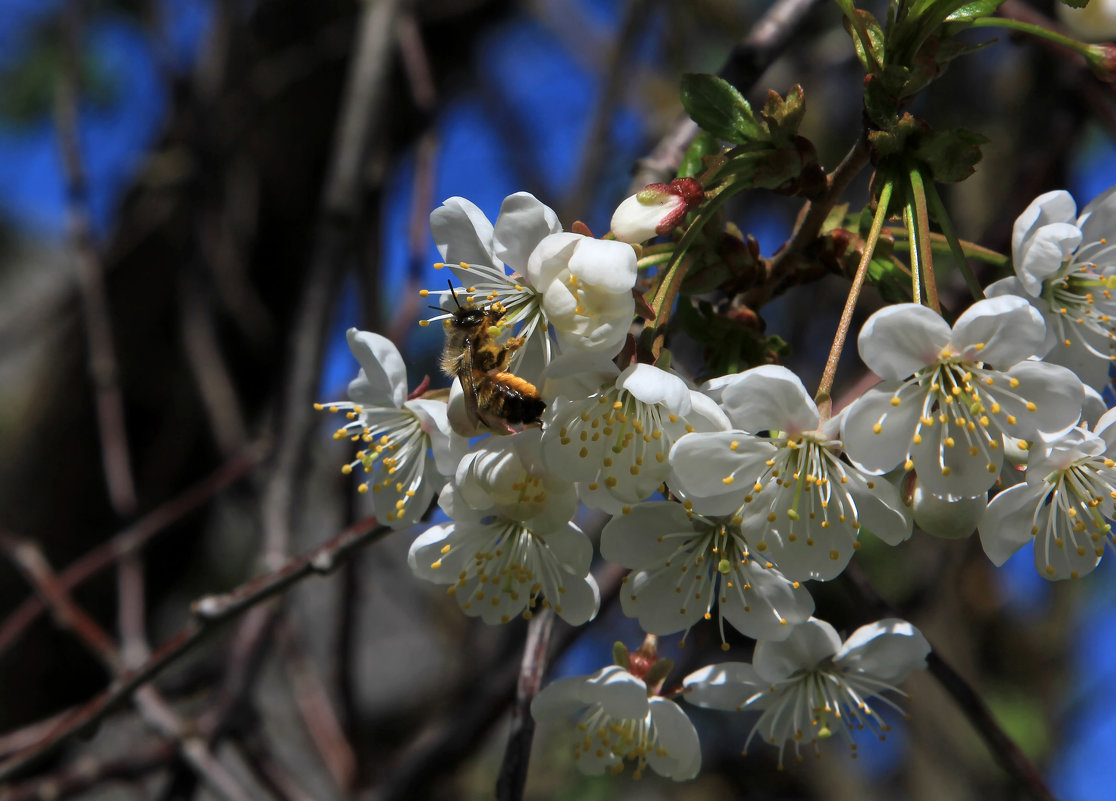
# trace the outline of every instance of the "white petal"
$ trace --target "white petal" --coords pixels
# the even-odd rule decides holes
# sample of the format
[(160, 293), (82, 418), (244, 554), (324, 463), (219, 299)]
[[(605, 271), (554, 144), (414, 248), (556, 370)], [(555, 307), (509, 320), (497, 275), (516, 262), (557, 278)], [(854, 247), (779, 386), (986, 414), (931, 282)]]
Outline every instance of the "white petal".
[(1074, 224), (1057, 222), (1032, 229), (1019, 252), (1014, 253), (1014, 266), (1017, 275), (1029, 291), (1061, 268), (1063, 260), (1075, 251), (1082, 239), (1081, 231)]
[[(1004, 456), (1003, 437), (993, 428), (988, 429), (995, 447), (990, 444), (984, 449), (978, 443), (983, 443), (982, 429), (978, 429), (970, 435), (964, 425), (957, 425), (952, 417), (945, 424), (938, 422), (931, 426), (922, 426), (921, 441), (910, 446), (910, 457), (922, 486), (928, 491), (941, 496), (968, 497), (987, 490), (994, 484), (1000, 473)], [(970, 436), (974, 444), (970, 444)]]
[(512, 269), (525, 275), (529, 257), (533, 249), (547, 236), (561, 231), (561, 225), (555, 212), (527, 192), (519, 192), (505, 197), (496, 221), (494, 231), (494, 254)]
[(843, 669), (865, 673), (890, 684), (898, 684), (913, 670), (926, 668), (925, 660), (931, 649), (929, 644), (921, 632), (909, 622), (895, 618), (888, 618), (860, 627), (847, 639), (834, 659), (835, 664)]
[(586, 680), (582, 698), (590, 704), (599, 704), (611, 717), (625, 719), (643, 719), (648, 711), (648, 701), (646, 683), (622, 668), (614, 665), (603, 668)]
[(727, 621), (742, 634), (757, 640), (777, 641), (788, 637), (797, 625), (806, 621), (814, 610), (814, 602), (808, 591), (800, 584), (793, 583), (776, 569), (764, 567), (750, 559), (747, 567), (740, 570), (747, 575), (747, 587), (740, 586), (737, 580), (731, 588), (721, 587), (720, 609)]
[[(842, 428), (842, 440), (849, 458), (868, 472), (883, 473), (905, 462), (910, 449), (912, 438), (922, 410), (921, 395), (916, 386), (900, 389), (893, 383), (886, 383), (869, 389), (847, 409)], [(900, 397), (900, 402), (897, 406), (892, 403), (893, 397)], [(881, 429), (877, 432), (875, 428), (878, 423)]]
[[(1112, 233), (1116, 228), (1116, 186), (1112, 186), (1087, 204), (1077, 221), (1077, 225), (1081, 230), (1084, 243), (1088, 245), (1112, 238)], [(1089, 247), (1083, 247), (1078, 256), (1079, 262), (1082, 258), (1093, 259)]]
[(1045, 325), (1038, 310), (1025, 298), (1008, 295), (977, 301), (959, 317), (953, 328), (952, 345), (963, 353), (963, 358), (972, 361), (980, 361), (1002, 370), (1032, 356), (1041, 355), (1046, 338)]
[(457, 571), (443, 563), (436, 569), (431, 566), (440, 560), (442, 548), (453, 533), (454, 526), (433, 525), (421, 534), (412, 542), (408, 554), (408, 563), (412, 571), (417, 577), (440, 584), (450, 584), (457, 580)]
[(591, 574), (586, 574), (581, 580), (571, 576), (566, 580), (563, 586), (564, 592), (560, 593), (558, 600), (548, 599), (558, 615), (569, 624), (573, 626), (580, 626), (595, 618), (600, 606), (600, 594), (598, 585)]
[(819, 414), (816, 406), (797, 376), (785, 367), (774, 365), (764, 365), (743, 372), (723, 390), (721, 397), (722, 403), (734, 427), (753, 433), (764, 431), (783, 431), (792, 436), (817, 429)]
[(766, 690), (770, 682), (761, 678), (750, 663), (727, 662), (708, 665), (690, 674), (682, 681), (685, 688), (685, 699), (692, 704), (702, 707), (733, 711), (737, 709), (754, 694)]
[(694, 535), (693, 525), (681, 504), (663, 501), (642, 503), (632, 507), (629, 513), (616, 516), (607, 523), (602, 531), (600, 544), (601, 554), (604, 559), (636, 570), (659, 565), (676, 550), (678, 543), (686, 537)]
[(451, 197), (430, 214), (430, 227), (438, 250), (446, 264), (456, 265), (461, 262), (490, 265), (497, 267), (502, 265), (493, 248), (493, 225), (476, 205), (462, 197)]
[(587, 574), (594, 555), (592, 543), (582, 530), (575, 525), (568, 522), (560, 527), (535, 532), (537, 537), (544, 542), (557, 561), (578, 577)]
[(1033, 200), (1016, 221), (1013, 227), (1012, 243), (1013, 259), (1017, 265), (1022, 259), (1025, 242), (1039, 228), (1054, 222), (1073, 223), (1076, 213), (1076, 205), (1071, 195), (1064, 190), (1056, 190), (1042, 194)]
[(616, 386), (627, 390), (637, 399), (649, 405), (659, 404), (678, 416), (685, 417), (691, 410), (690, 391), (681, 378), (651, 365), (639, 363), (631, 366), (624, 370), (617, 379)]
[(708, 600), (697, 601), (690, 597), (696, 583), (704, 592), (712, 592), (706, 581), (695, 582), (697, 575), (691, 571), (686, 575), (679, 569), (660, 569), (653, 572), (640, 571), (630, 574), (620, 590), (621, 606), (626, 616), (636, 618), (644, 631), (654, 634), (666, 635), (687, 629), (702, 619), (708, 607)]
[(768, 470), (766, 463), (776, 452), (776, 446), (740, 431), (686, 434), (676, 442), (670, 452), (671, 486), (676, 487), (697, 504), (699, 499), (707, 502), (702, 506), (712, 514), (731, 514), (742, 502), (741, 496), (751, 491), (753, 486)]
[(828, 622), (815, 618), (810, 619), (794, 628), (788, 638), (780, 642), (762, 640), (757, 642), (753, 656), (753, 664), (758, 675), (767, 681), (776, 682), (785, 679), (798, 670), (808, 670), (837, 653), (841, 646), (841, 640), (836, 631)]
[(917, 477), (912, 490), (912, 511), (915, 524), (924, 531), (940, 538), (953, 539), (968, 537), (978, 528), (988, 505), (987, 492), (971, 497), (943, 496), (935, 495), (924, 488)]
[(349, 395), (355, 402), (367, 405), (401, 407), (408, 394), (407, 385), (406, 366), (396, 346), (387, 338), (375, 333), (351, 328), (345, 333), (350, 349), (361, 366), (360, 376), (349, 384)]
[(447, 402), (438, 400), (418, 398), (404, 402), (404, 408), (412, 412), (419, 420), (424, 432), (429, 436), (433, 457), (438, 471), (446, 478), (454, 475), (457, 465), (467, 449), (467, 441), (455, 433), (449, 425)]
[(945, 321), (934, 311), (918, 304), (908, 303), (888, 306), (874, 313), (865, 323), (858, 337), (858, 347), (862, 360), (877, 375), (884, 379), (904, 379), (925, 366), (937, 361), (941, 352), (950, 342), (950, 330)]
[(569, 272), (578, 279), (579, 284), (588, 286), (597, 292), (630, 297), (637, 275), (637, 262), (635, 252), (631, 246), (622, 242), (582, 237), (569, 262)]
[(855, 471), (849, 471), (848, 493), (852, 496), (857, 508), (857, 522), (889, 545), (897, 545), (909, 538), (912, 532), (912, 522), (910, 513), (900, 496), (899, 489), (884, 477), (864, 478)]
[(1044, 495), (1043, 489), (1023, 482), (1001, 492), (990, 502), (979, 527), (981, 545), (989, 559), (997, 566), (1003, 565), (1012, 554), (1033, 539), (1032, 526), (1043, 526), (1046, 516), (1045, 512), (1037, 507)]
[(1006, 433), (1021, 439), (1033, 439), (1036, 432), (1056, 433), (1070, 429), (1078, 422), (1084, 402), (1084, 387), (1074, 374), (1066, 368), (1044, 362), (1029, 360), (1017, 364), (1006, 372), (1020, 383), (1013, 393), (1037, 406), (1036, 411), (1031, 412), (1008, 397), (1000, 399), (1004, 410), (1017, 417), (1016, 426), (1004, 425)]
[(585, 699), (585, 685), (588, 677), (576, 676), (555, 680), (545, 686), (536, 694), (531, 703), (531, 715), (538, 722), (566, 718), (589, 704)]
[(694, 778), (700, 769), (701, 761), (701, 750), (697, 732), (693, 724), (683, 710), (670, 699), (655, 697), (649, 701), (651, 722), (658, 736), (658, 748), (650, 748), (646, 756), (648, 763), (655, 772), (676, 781), (684, 781)]

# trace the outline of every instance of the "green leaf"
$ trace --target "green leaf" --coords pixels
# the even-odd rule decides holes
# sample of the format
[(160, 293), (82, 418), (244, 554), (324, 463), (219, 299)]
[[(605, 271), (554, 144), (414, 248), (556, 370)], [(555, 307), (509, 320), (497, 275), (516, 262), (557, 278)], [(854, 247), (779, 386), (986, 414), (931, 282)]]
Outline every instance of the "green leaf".
[(1062, 4), (1069, 7), (1078, 9), (1083, 8), (1088, 4), (1089, 0), (1059, 0)]
[(769, 137), (766, 129), (756, 118), (749, 104), (735, 87), (717, 76), (703, 73), (690, 73), (683, 76), (681, 82), (681, 101), (689, 116), (704, 130), (723, 140), (740, 144), (745, 144), (768, 141)]
[(613, 645), (613, 657), (615, 665), (626, 670), (630, 670), (629, 650), (622, 641), (616, 641)]
[(677, 177), (683, 178), (696, 176), (705, 171), (705, 165), (703, 160), (706, 156), (717, 155), (722, 152), (722, 147), (718, 138), (705, 131), (699, 131), (687, 150), (679, 167)]
[(966, 4), (944, 18), (946, 22), (970, 22), (976, 19), (991, 16), (1006, 0), (976, 0)]
[(957, 128), (940, 132), (926, 131), (919, 136), (913, 155), (928, 167), (934, 180), (938, 182), (956, 182), (964, 180), (974, 173), (976, 165), (982, 157), (981, 146), (988, 143), (988, 139), (981, 134), (962, 128)]
[(842, 21), (852, 40), (856, 54), (866, 73), (872, 74), (878, 71), (884, 63), (885, 55), (885, 34), (878, 20), (870, 12), (853, 8), (851, 16), (846, 15)]

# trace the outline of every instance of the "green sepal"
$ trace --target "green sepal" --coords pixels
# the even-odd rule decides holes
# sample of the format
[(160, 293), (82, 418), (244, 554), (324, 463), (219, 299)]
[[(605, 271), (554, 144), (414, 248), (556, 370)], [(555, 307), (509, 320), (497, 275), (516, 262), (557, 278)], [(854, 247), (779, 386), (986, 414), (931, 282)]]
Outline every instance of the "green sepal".
[(674, 668), (674, 663), (672, 659), (666, 658), (661, 658), (652, 665), (643, 678), (649, 692), (663, 683), (668, 675)]
[(765, 126), (757, 120), (749, 104), (737, 89), (723, 79), (711, 74), (699, 73), (689, 73), (681, 77), (681, 101), (689, 116), (704, 130), (723, 140), (740, 144), (768, 141), (769, 137)]
[(625, 670), (630, 670), (629, 650), (622, 641), (615, 641), (612, 648), (613, 657), (613, 661), (615, 665)]
[(1062, 4), (1071, 8), (1079, 9), (1084, 8), (1088, 4), (1089, 0), (1059, 0)]
[(774, 144), (781, 147), (789, 145), (797, 134), (798, 129), (805, 113), (805, 97), (801, 85), (795, 84), (788, 92), (785, 99), (773, 90), (769, 90), (768, 97), (762, 112), (762, 116), (770, 132), (771, 140)]
[(696, 176), (705, 171), (704, 157), (722, 154), (722, 147), (718, 138), (703, 130), (699, 131), (686, 151), (678, 170), (677, 177), (682, 178)]

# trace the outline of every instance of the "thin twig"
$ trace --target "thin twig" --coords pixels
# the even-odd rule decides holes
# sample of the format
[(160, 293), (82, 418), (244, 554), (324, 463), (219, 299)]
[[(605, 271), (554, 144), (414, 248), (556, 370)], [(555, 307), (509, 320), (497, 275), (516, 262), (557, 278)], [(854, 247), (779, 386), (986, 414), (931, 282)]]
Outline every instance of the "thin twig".
[[(92, 576), (113, 564), (122, 556), (146, 545), (148, 541), (209, 501), (217, 494), (245, 476), (263, 458), (265, 446), (257, 444), (231, 459), (210, 475), (171, 500), (155, 509), (104, 543), (91, 550), (60, 572), (57, 577), (59, 587), (68, 592)], [(0, 624), (0, 654), (4, 653), (47, 608), (41, 598), (31, 596)]]
[(155, 677), (202, 641), (204, 637), (225, 622), (277, 595), (308, 576), (329, 574), (361, 548), (388, 533), (390, 529), (378, 525), (375, 518), (366, 518), (350, 527), (310, 553), (292, 560), (279, 569), (248, 582), (228, 593), (204, 597), (192, 604), (193, 619), (166, 642), (140, 667), (123, 673), (104, 691), (65, 719), (40, 742), (0, 764), (0, 781), (4, 781), (27, 765), (50, 753), (72, 738), (93, 729), (106, 715), (122, 703), (138, 688)]
[(535, 725), (530, 710), (531, 702), (538, 692), (547, 666), (547, 652), (553, 628), (554, 612), (548, 606), (530, 620), (517, 687), (515, 703), (512, 710), (510, 732), (495, 792), (499, 801), (521, 801), (526, 782)]
[(119, 516), (129, 516), (136, 508), (136, 494), (129, 450), (107, 294), (104, 283), (104, 267), (93, 236), (87, 175), (82, 158), (79, 131), (79, 94), (81, 47), (81, 4), (79, 0), (68, 0), (62, 15), (61, 67), (56, 95), (56, 118), (65, 179), (71, 244), (79, 263), (90, 372), (92, 379), (105, 478), (112, 507)]

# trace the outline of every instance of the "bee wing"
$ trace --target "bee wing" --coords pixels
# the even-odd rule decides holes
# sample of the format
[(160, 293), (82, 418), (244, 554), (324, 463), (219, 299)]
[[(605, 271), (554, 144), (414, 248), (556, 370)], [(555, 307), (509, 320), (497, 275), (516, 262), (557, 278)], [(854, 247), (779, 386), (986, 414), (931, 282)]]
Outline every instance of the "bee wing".
[(464, 345), (460, 364), (461, 368), (458, 374), (461, 382), (464, 395), (467, 415), (470, 422), (475, 426), (482, 422), (478, 406), (477, 370), (474, 365), (474, 350), (472, 338), (466, 338)]

